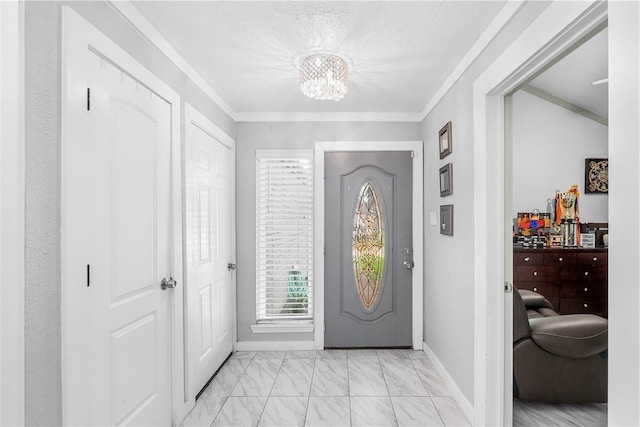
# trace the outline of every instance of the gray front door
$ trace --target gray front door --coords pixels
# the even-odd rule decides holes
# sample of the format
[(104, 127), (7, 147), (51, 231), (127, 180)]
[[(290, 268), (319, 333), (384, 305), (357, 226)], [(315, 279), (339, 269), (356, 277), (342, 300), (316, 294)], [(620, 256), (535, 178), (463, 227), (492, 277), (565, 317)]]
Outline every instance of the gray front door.
[(412, 161), (410, 152), (336, 152), (325, 154), (325, 338), (325, 348), (362, 347), (408, 347), (412, 345), (411, 323), (412, 317), (411, 309), (412, 221)]

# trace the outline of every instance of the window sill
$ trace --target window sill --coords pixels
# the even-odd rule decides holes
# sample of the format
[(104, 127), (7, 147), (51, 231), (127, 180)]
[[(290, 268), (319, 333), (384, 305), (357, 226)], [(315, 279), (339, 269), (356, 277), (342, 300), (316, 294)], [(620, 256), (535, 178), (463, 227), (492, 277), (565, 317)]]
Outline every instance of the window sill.
[(314, 331), (314, 324), (310, 321), (299, 322), (291, 321), (287, 321), (285, 322), (277, 322), (279, 323), (271, 322), (261, 323), (250, 325), (252, 332), (256, 334), (267, 333), (310, 333)]

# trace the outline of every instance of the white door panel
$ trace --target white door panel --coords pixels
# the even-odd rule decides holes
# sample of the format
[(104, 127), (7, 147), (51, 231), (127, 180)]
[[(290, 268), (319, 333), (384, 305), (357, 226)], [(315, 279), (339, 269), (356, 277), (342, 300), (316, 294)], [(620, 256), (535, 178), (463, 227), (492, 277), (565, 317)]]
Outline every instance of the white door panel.
[(72, 120), (65, 122), (77, 125), (63, 152), (64, 177), (63, 220), (66, 336), (65, 393), (65, 423), (78, 425), (167, 425), (171, 423), (171, 353), (170, 309), (172, 290), (160, 290), (161, 279), (172, 275), (171, 143), (172, 139), (171, 105), (114, 63), (87, 49), (85, 55), (77, 84), (85, 85), (91, 90), (85, 111), (74, 111)]
[(193, 109), (189, 109), (186, 133), (186, 197), (187, 297), (190, 379), (190, 390), (193, 396), (200, 391), (233, 349), (232, 320), (232, 273), (227, 268), (227, 264), (233, 261), (232, 248), (232, 205), (231, 200), (233, 148), (217, 140), (206, 128), (209, 122)]

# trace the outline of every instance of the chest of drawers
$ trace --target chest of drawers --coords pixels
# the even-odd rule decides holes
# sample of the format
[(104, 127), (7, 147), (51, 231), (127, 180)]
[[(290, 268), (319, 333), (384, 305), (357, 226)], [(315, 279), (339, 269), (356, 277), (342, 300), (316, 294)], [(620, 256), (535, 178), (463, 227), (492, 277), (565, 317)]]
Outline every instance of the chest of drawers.
[(607, 317), (608, 267), (608, 253), (606, 248), (586, 249), (573, 249), (551, 248), (537, 249), (513, 248), (513, 271), (514, 285), (520, 289), (528, 289), (544, 295), (554, 306), (560, 314), (591, 313)]

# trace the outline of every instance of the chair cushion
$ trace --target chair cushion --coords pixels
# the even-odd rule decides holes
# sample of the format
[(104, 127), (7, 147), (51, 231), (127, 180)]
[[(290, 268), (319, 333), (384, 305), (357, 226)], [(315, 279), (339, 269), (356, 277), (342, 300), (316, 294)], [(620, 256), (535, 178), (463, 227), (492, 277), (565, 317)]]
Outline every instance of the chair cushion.
[(559, 316), (559, 314), (553, 310), (549, 308), (539, 308), (537, 309), (527, 309), (527, 315), (529, 319), (542, 317)]
[(545, 350), (560, 357), (575, 358), (585, 358), (602, 352), (608, 348), (608, 320), (592, 314), (573, 314), (569, 315), (543, 317), (530, 319), (531, 337), (535, 343)]

